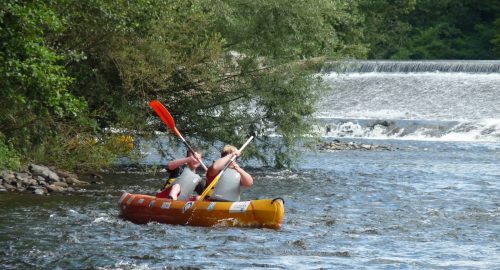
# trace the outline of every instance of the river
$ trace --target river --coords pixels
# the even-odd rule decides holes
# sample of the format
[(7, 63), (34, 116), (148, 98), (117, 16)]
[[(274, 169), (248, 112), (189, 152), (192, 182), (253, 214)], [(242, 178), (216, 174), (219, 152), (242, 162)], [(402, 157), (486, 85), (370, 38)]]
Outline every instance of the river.
[[(4, 193), (0, 194), (0, 269), (366, 269), (494, 269), (500, 266), (500, 87), (500, 75), (483, 68), (477, 69), (478, 62), (437, 63), (443, 70), (437, 71), (425, 62), (401, 63), (396, 62), (368, 63), (382, 68), (358, 68), (343, 74), (329, 73), (324, 75), (335, 90), (319, 106), (318, 117), (324, 142), (336, 139), (389, 146), (394, 151), (313, 151), (299, 148), (303, 155), (296, 170), (279, 170), (247, 165), (255, 180), (254, 187), (243, 194), (243, 199), (284, 197), (285, 201), (285, 220), (281, 230), (233, 228), (202, 228), (158, 224), (136, 225), (118, 218), (117, 200), (122, 191), (152, 194), (162, 183), (162, 174), (128, 173), (104, 175), (103, 183), (71, 195), (53, 195), (45, 197)], [(148, 163), (164, 163), (154, 151), (147, 158)], [(459, 70), (445, 70), (450, 66), (462, 65)], [(419, 65), (409, 71), (408, 65)], [(499, 64), (487, 62), (483, 65)]]

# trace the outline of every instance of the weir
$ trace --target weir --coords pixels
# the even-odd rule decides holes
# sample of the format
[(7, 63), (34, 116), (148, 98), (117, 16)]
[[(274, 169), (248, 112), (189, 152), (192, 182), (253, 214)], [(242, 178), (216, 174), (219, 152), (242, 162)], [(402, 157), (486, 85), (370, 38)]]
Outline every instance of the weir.
[(361, 73), (376, 72), (393, 73), (430, 72), (452, 72), (475, 73), (500, 73), (500, 61), (490, 60), (473, 60), (469, 61), (459, 60), (444, 60), (422, 61), (401, 61), (379, 60), (375, 60), (371, 61), (343, 61), (345, 62), (334, 61), (328, 62), (323, 69), (322, 72), (330, 72), (351, 73), (356, 72)]
[(333, 71), (322, 73), (324, 79), (331, 85), (332, 91), (320, 102), (316, 116), (320, 123), (318, 130), (323, 136), (336, 137), (393, 139), (471, 141), (479, 141), (500, 142), (500, 61), (358, 61), (347, 63), (343, 72)]

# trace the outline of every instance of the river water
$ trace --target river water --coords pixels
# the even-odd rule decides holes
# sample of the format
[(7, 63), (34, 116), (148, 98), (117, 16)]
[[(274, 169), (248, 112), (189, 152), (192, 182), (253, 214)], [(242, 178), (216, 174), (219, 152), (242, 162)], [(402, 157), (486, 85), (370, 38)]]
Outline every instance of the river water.
[[(47, 197), (0, 193), (0, 269), (353, 269), (492, 269), (500, 267), (500, 101), (500, 74), (486, 73), (468, 72), (466, 66), (458, 72), (435, 72), (431, 70), (414, 70), (410, 73), (391, 70), (382, 72), (355, 72), (340, 75), (333, 73), (325, 75), (336, 90), (319, 107), (320, 130), (326, 142), (334, 139), (390, 146), (394, 151), (315, 151), (300, 149), (303, 153), (297, 170), (276, 170), (255, 166), (246, 168), (254, 175), (254, 187), (243, 194), (243, 199), (284, 197), (285, 201), (285, 218), (282, 230), (231, 228), (202, 228), (158, 224), (136, 225), (118, 218), (117, 200), (122, 191), (151, 194), (162, 184), (163, 174), (125, 173), (104, 175), (104, 184), (91, 186), (86, 190), (69, 196), (53, 195)], [(146, 160), (150, 163), (165, 162), (152, 151)]]

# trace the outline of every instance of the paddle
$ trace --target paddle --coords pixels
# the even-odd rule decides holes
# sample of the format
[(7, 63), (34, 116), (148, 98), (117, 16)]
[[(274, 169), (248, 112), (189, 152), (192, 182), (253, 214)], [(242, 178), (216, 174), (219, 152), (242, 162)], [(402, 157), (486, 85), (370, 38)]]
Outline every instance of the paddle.
[[(230, 165), (237, 157), (235, 156), (233, 156), (225, 165), (224, 167), (214, 179), (210, 184), (210, 185), (206, 187), (202, 194), (200, 196), (198, 200), (198, 201), (202, 201), (206, 196), (211, 189), (216, 185), (222, 175), (225, 171)], [(239, 150), (240, 154), (246, 146), (250, 143), (253, 138), (253, 136), (251, 136), (243, 145)]]
[(194, 151), (184, 138), (176, 127), (175, 122), (173, 118), (167, 109), (157, 100), (152, 100), (149, 105), (155, 111), (162, 121), (174, 132), (176, 136), (180, 138), (185, 146), (186, 146), (196, 159), (200, 162), (202, 167), (206, 171), (208, 170), (206, 166), (203, 162), (203, 161), (197, 158)]

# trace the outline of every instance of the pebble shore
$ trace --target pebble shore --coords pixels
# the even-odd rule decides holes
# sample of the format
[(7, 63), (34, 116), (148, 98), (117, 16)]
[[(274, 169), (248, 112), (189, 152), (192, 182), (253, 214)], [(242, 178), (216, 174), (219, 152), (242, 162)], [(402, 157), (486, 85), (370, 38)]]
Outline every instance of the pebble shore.
[(0, 192), (27, 192), (39, 195), (48, 195), (51, 193), (62, 193), (73, 192), (81, 189), (90, 184), (89, 182), (79, 180), (76, 174), (62, 170), (55, 169), (40, 165), (32, 164), (26, 170), (19, 172), (15, 172), (7, 170), (0, 171)]

